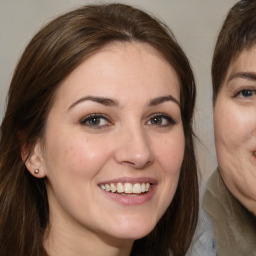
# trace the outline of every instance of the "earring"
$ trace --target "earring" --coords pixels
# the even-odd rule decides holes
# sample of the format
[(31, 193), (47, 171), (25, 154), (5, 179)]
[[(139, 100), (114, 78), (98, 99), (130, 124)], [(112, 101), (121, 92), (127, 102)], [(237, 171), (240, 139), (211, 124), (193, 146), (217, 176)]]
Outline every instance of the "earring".
[(35, 169), (34, 172), (35, 175), (38, 175), (39, 173), (39, 169)]

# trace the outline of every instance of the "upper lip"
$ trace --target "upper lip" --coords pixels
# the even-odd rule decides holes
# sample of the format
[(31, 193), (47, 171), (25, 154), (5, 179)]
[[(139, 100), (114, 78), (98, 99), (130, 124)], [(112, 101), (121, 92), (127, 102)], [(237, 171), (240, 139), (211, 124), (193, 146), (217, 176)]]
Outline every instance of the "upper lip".
[(129, 183), (133, 184), (138, 183), (148, 183), (155, 184), (158, 182), (154, 179), (149, 177), (142, 177), (138, 178), (137, 176), (137, 178), (131, 177), (120, 177), (118, 178), (117, 178), (105, 180), (101, 182), (99, 182), (99, 184), (103, 184), (118, 183)]

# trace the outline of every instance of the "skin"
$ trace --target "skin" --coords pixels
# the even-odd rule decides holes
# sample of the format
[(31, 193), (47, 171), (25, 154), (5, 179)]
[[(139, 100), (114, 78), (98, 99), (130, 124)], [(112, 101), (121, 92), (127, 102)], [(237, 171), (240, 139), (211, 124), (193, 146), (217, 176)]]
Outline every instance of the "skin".
[(235, 197), (251, 212), (256, 216), (256, 158), (254, 154), (256, 151), (256, 45), (250, 49), (242, 51), (240, 55), (231, 64), (217, 98), (214, 109), (215, 139), (217, 155), (220, 172), (228, 188)]
[[(38, 141), (30, 158), (26, 164), (32, 174), (37, 167), (40, 171), (38, 178), (46, 177), (50, 211), (50, 223), (44, 245), (51, 256), (84, 255), (129, 255), (134, 241), (147, 235), (155, 226), (171, 202), (177, 186), (184, 152), (184, 135), (179, 104), (180, 90), (179, 80), (172, 66), (150, 46), (146, 44), (132, 43), (123, 44), (117, 43), (107, 46), (87, 59), (71, 73), (58, 89), (53, 106), (49, 113), (44, 137)], [(154, 184), (152, 196), (141, 204), (133, 203), (133, 197), (128, 206), (108, 196), (107, 192), (99, 188), (99, 184), (105, 183), (114, 179), (123, 180), (129, 179), (135, 182), (142, 179), (150, 179)], [(90, 114), (100, 114), (102, 117), (90, 118)]]

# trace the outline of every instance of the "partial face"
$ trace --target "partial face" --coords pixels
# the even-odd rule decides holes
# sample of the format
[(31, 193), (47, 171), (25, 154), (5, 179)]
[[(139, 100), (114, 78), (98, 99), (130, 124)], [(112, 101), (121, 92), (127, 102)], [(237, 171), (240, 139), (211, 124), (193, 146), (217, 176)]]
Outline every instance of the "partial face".
[(53, 228), (56, 222), (66, 233), (94, 235), (132, 240), (140, 238), (146, 235), (153, 229), (172, 201), (177, 185), (184, 152), (184, 137), (179, 104), (180, 91), (178, 78), (173, 68), (149, 46), (144, 44), (128, 43), (130, 44), (113, 44), (104, 48), (83, 62), (63, 83), (58, 90), (54, 104), (49, 114), (42, 149), (42, 164), (39, 168), (46, 174), (50, 209), (50, 218)]
[(217, 155), (220, 171), (227, 186), (233, 195), (247, 208), (256, 216), (256, 47), (249, 50), (245, 50), (240, 54), (239, 58), (230, 65), (227, 75), (218, 95), (214, 111), (215, 136)]

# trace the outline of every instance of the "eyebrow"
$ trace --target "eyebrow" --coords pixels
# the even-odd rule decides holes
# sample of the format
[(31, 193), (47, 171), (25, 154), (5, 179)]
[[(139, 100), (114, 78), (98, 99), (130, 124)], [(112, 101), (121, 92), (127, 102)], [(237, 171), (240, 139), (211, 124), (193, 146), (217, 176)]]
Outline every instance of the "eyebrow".
[(171, 101), (175, 103), (180, 107), (180, 103), (171, 95), (167, 95), (169, 96), (164, 96), (152, 99), (149, 104), (150, 108), (151, 106), (155, 106), (161, 104), (165, 102)]
[[(73, 103), (69, 106), (68, 111), (73, 108), (77, 105), (85, 101), (92, 101), (101, 104), (105, 106), (112, 107), (118, 107), (120, 106), (118, 102), (119, 101), (117, 101), (113, 99), (102, 97), (87, 96), (79, 99)], [(173, 96), (169, 95), (168, 96), (164, 96), (155, 98), (151, 100), (150, 99), (149, 107), (150, 107), (162, 104), (162, 103), (170, 101), (176, 103), (180, 108), (180, 104)]]
[(69, 110), (73, 108), (75, 106), (82, 102), (87, 101), (91, 101), (101, 104), (105, 106), (114, 107), (118, 107), (119, 105), (119, 103), (115, 100), (108, 98), (102, 97), (86, 96), (87, 97), (83, 97), (79, 99), (72, 104), (71, 105), (68, 109)]
[(238, 78), (242, 78), (243, 79), (256, 81), (256, 73), (252, 72), (240, 72), (236, 73), (229, 78), (228, 81), (229, 82), (234, 79)]

